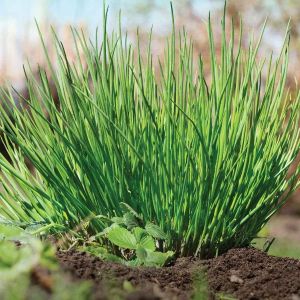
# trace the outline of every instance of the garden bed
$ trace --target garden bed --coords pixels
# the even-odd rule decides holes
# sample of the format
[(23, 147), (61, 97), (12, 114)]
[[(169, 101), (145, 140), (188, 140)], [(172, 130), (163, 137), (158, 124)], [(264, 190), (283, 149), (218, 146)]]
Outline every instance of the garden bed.
[[(191, 299), (196, 290), (197, 297), (193, 299), (275, 299), (289, 299), (293, 300), (300, 299), (300, 260), (270, 256), (259, 250), (252, 248), (234, 249), (216, 258), (208, 260), (201, 260), (193, 258), (180, 258), (173, 265), (161, 268), (131, 267), (115, 263), (102, 261), (96, 257), (83, 252), (71, 251), (66, 252), (58, 251), (57, 258), (62, 269), (71, 275), (74, 281), (83, 279), (92, 281), (93, 291), (93, 299)], [(45, 280), (45, 271), (36, 269), (34, 276), (34, 281), (42, 286), (49, 281)], [(206, 288), (205, 281), (208, 281), (208, 292)], [(49, 290), (49, 284), (43, 287)]]

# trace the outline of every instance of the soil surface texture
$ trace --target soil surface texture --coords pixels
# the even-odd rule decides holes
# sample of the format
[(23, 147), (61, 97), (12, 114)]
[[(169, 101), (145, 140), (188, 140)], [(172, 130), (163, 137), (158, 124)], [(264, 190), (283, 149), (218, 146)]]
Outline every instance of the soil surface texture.
[[(57, 251), (57, 258), (63, 270), (70, 274), (75, 281), (83, 279), (93, 281), (93, 299), (126, 299), (131, 300), (178, 299), (243, 299), (247, 300), (270, 299), (274, 300), (281, 299), (300, 300), (300, 260), (269, 256), (265, 253), (253, 248), (243, 248), (241, 249), (233, 249), (215, 259), (201, 260), (193, 258), (180, 258), (171, 266), (160, 268), (138, 267), (133, 268), (110, 262), (105, 262), (98, 258), (86, 253), (71, 251), (67, 252)], [(205, 287), (201, 286), (205, 279), (208, 283), (209, 291), (207, 295), (200, 293), (205, 293)], [(200, 285), (197, 296), (194, 296), (196, 287)]]

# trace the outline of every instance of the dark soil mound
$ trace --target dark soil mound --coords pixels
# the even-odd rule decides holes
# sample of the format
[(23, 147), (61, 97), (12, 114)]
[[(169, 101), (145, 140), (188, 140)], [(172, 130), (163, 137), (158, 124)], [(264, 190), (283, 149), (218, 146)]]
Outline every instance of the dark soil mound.
[(262, 299), (281, 299), (300, 300), (300, 261), (293, 259), (269, 256), (265, 253), (250, 247), (249, 249), (234, 249), (223, 255), (207, 262), (208, 267), (207, 272), (210, 288), (215, 292), (223, 291), (232, 295), (239, 299), (247, 299), (251, 300)]
[(58, 251), (57, 256), (63, 269), (69, 271), (76, 279), (88, 279), (94, 281), (94, 299), (113, 299), (111, 292), (115, 288), (122, 290), (125, 282), (129, 282), (138, 290), (127, 295), (127, 299), (190, 299), (193, 293), (193, 281), (196, 275), (205, 269), (210, 291), (209, 299), (214, 299), (217, 292), (232, 296), (238, 299), (281, 299), (300, 300), (300, 261), (293, 259), (273, 257), (253, 248), (247, 249), (234, 249), (214, 259), (202, 261), (192, 258), (186, 258), (178, 259), (173, 266), (161, 268), (130, 268), (123, 265), (103, 261), (88, 254), (73, 251), (67, 252)]
[[(109, 289), (117, 287), (122, 288), (124, 281), (128, 281), (135, 287), (137, 287), (137, 291), (129, 295), (126, 299), (189, 299), (189, 295), (193, 285), (191, 273), (191, 268), (195, 269), (197, 263), (190, 258), (178, 259), (174, 266), (161, 268), (147, 267), (136, 267), (132, 268), (117, 263), (105, 262), (95, 257), (83, 252), (78, 252), (72, 251), (70, 252), (57, 252), (57, 257), (61, 266), (67, 271), (71, 271), (74, 276), (81, 279), (87, 279), (95, 281), (95, 287), (96, 299), (110, 299), (110, 296), (103, 297), (110, 293)], [(200, 260), (197, 264), (200, 265)]]

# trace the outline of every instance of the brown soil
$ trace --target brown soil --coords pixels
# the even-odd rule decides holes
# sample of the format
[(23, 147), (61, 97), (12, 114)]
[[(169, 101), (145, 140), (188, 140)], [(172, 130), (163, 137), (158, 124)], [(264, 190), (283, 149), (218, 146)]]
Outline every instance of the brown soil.
[[(208, 260), (201, 260), (193, 258), (182, 258), (177, 260), (174, 265), (162, 268), (151, 268), (141, 267), (131, 268), (115, 263), (105, 262), (91, 255), (74, 251), (65, 252), (57, 251), (57, 258), (63, 269), (71, 274), (74, 280), (87, 279), (93, 281), (93, 299), (113, 299), (116, 294), (130, 300), (155, 299), (191, 299), (197, 279), (205, 278), (202, 272), (205, 272), (209, 287), (209, 299), (217, 299), (216, 294), (230, 295), (237, 299), (270, 299), (274, 300), (281, 299), (300, 300), (300, 261), (293, 259), (273, 257), (253, 248), (231, 250), (220, 257)], [(123, 291), (128, 281), (135, 288), (134, 292)], [(197, 299), (207, 299), (198, 297)]]
[(83, 252), (69, 251), (71, 252), (57, 252), (57, 257), (59, 262), (63, 269), (72, 272), (75, 278), (92, 280), (95, 284), (94, 289), (94, 293), (95, 299), (111, 299), (110, 290), (119, 286), (119, 293), (123, 287), (124, 281), (130, 282), (133, 286), (138, 288), (133, 292), (126, 296), (126, 299), (134, 300), (151, 299), (189, 299), (190, 292), (192, 288), (192, 272), (191, 268), (199, 267), (200, 262), (194, 261), (188, 258), (177, 260), (175, 266), (161, 268), (139, 267), (131, 268), (117, 263), (105, 262), (95, 257)]
[(214, 292), (223, 291), (232, 295), (239, 299), (249, 299), (253, 300), (260, 299), (281, 299), (300, 300), (300, 261), (294, 259), (273, 257), (255, 249), (236, 249), (230, 251), (226, 254), (207, 262), (208, 268), (207, 273), (210, 287)]

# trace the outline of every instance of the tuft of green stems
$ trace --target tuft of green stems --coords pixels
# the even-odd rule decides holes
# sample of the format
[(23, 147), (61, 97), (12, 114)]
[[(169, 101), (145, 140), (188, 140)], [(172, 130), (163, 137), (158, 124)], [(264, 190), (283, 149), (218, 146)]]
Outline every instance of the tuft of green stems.
[[(257, 55), (263, 34), (263, 30), (257, 42), (252, 38), (245, 50), (241, 45), (242, 29), (237, 35), (231, 23), (230, 38), (226, 36), (225, 13), (222, 22), (222, 45), (219, 57), (215, 48), (212, 25), (209, 17), (208, 26), (210, 57), (210, 80), (204, 74), (204, 63), (201, 55), (194, 61), (193, 44), (185, 31), (175, 32), (174, 17), (172, 34), (166, 41), (164, 62), (159, 62), (160, 76), (155, 75), (150, 33), (146, 56), (138, 45), (134, 48), (123, 34), (120, 25), (117, 32), (109, 35), (106, 27), (108, 10), (104, 8), (103, 15), (102, 42), (91, 43), (82, 32), (72, 29), (77, 58), (74, 63), (69, 60), (62, 44), (53, 30), (53, 40), (57, 56), (56, 63), (51, 62), (41, 34), (41, 38), (48, 64), (49, 72), (39, 69), (38, 80), (30, 70), (25, 72), (29, 97), (23, 100), (29, 109), (18, 110), (10, 91), (3, 90), (4, 107), (0, 109), (1, 129), (11, 163), (2, 154), (0, 160), (2, 184), (0, 215), (3, 220), (23, 224), (41, 224), (52, 233), (71, 230), (86, 222), (87, 234), (94, 235), (102, 231), (106, 225), (96, 216), (103, 215), (109, 218), (122, 215), (121, 203), (125, 203), (140, 215), (145, 223), (151, 222), (159, 226), (169, 237), (163, 246), (163, 251), (174, 250), (178, 256), (199, 255), (206, 257), (216, 255), (233, 247), (247, 246), (271, 217), (285, 202), (298, 185), (299, 166), (291, 177), (287, 173), (300, 148), (299, 127), (300, 106), (299, 92), (293, 100), (285, 90), (288, 58), (289, 30), (287, 32), (282, 50), (278, 58), (259, 59)], [(55, 104), (50, 90), (49, 77), (53, 80), (60, 104)], [(25, 157), (34, 167), (34, 173), (27, 167)]]

